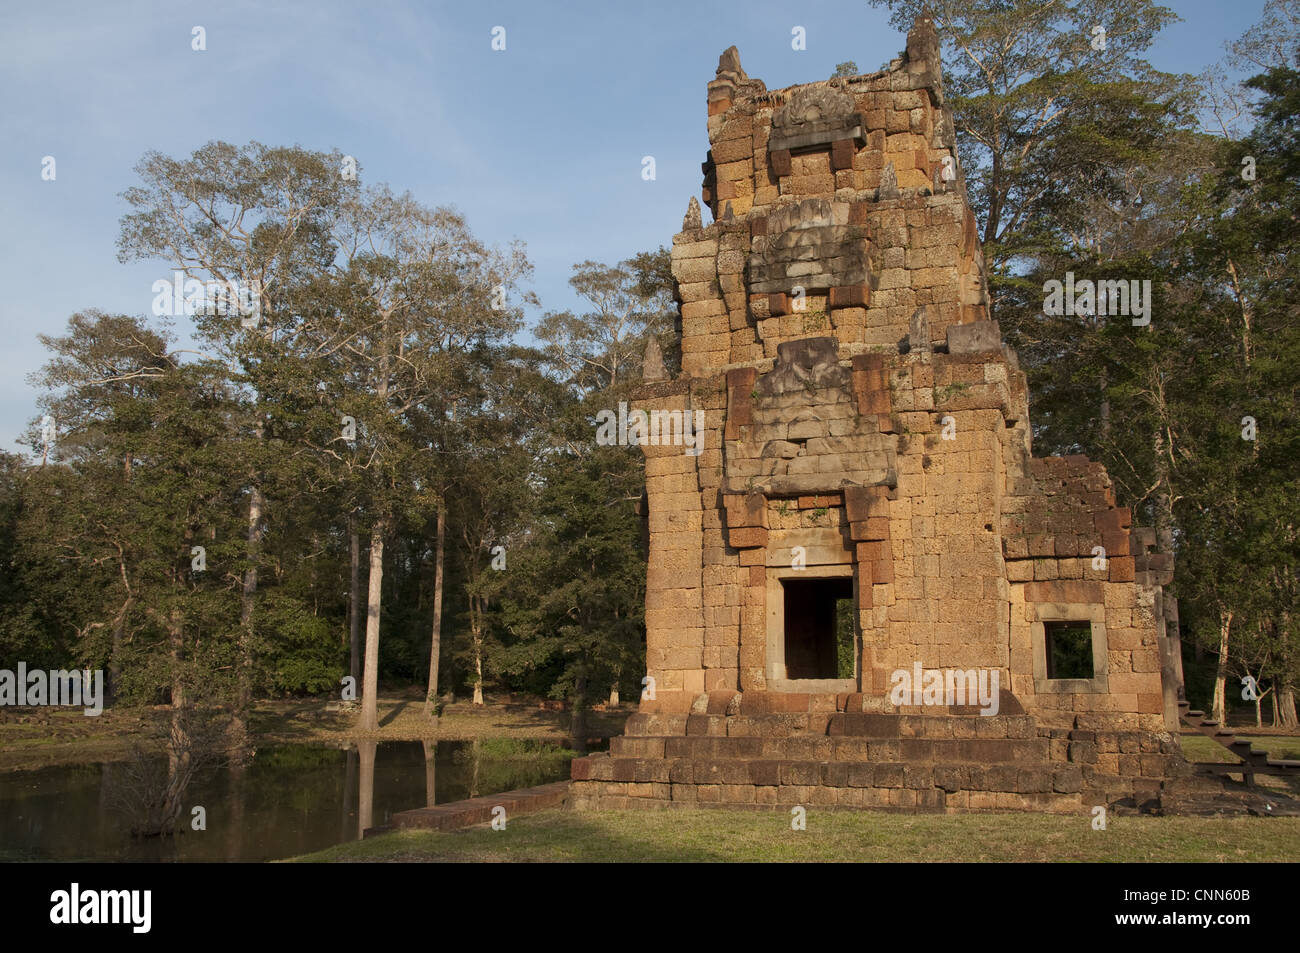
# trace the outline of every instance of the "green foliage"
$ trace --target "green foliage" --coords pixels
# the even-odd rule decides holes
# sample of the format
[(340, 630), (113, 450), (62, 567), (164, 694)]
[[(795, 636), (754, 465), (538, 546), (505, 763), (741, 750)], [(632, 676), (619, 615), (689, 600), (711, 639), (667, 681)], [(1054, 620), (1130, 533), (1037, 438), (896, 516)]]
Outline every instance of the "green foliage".
[(855, 635), (856, 629), (854, 615), (857, 610), (853, 599), (841, 599), (836, 601), (835, 614), (837, 667), (836, 677), (841, 679), (854, 678), (857, 672), (857, 661), (856, 657), (857, 643)]
[[(530, 266), (521, 248), (487, 249), (454, 210), (427, 208), (408, 195), (340, 180), (337, 153), (213, 142), (180, 159), (147, 153), (118, 240), (122, 259), (162, 261), (200, 279), (221, 276), (259, 283), (263, 322), (253, 331), (231, 315), (202, 310), (187, 329), (211, 358), (180, 353), (164, 329), (139, 318), (88, 311), (71, 316), (65, 335), (42, 338), (51, 358), (35, 381), (59, 431), (47, 465), (0, 456), (0, 653), (38, 665), (108, 666), (119, 698), (161, 704), (181, 690), (194, 702), (239, 703), (240, 692), (333, 693), (347, 668), (351, 536), (361, 538), (361, 617), (371, 530), (385, 543), (379, 673), (389, 683), (422, 683), (429, 663), (437, 516), (446, 518), (441, 688), (463, 693), (481, 687), (569, 698), (579, 710), (614, 688), (635, 699), (646, 668), (644, 458), (639, 448), (595, 444), (595, 416), (628, 398), (653, 338), (671, 375), (681, 367), (670, 253), (662, 247), (616, 263), (581, 262), (570, 280), (583, 308), (545, 314), (535, 329), (537, 349), (517, 345)], [(1257, 107), (1251, 132), (1235, 144), (1195, 128), (1191, 79), (1157, 73), (1143, 57), (1172, 12), (1147, 0), (881, 1), (904, 29), (925, 6), (938, 24), (965, 188), (979, 220), (995, 314), (1028, 375), (1037, 455), (1084, 452), (1106, 464), (1119, 497), (1178, 554), (1176, 583), (1188, 635), (1216, 648), (1221, 622), (1231, 614), (1234, 660), (1259, 677), (1293, 685), (1298, 673), (1296, 470), (1300, 449), (1300, 324), (1295, 311), (1300, 210), (1300, 78), (1293, 58), (1270, 62), (1247, 86)], [(1070, 271), (1079, 279), (1151, 281), (1153, 321), (1043, 314), (1043, 283)], [(1282, 40), (1268, 29), (1236, 45), (1260, 58)], [(852, 649), (840, 633), (840, 673), (851, 671)], [(207, 571), (191, 569), (191, 546), (206, 548)], [(1241, 440), (1242, 417), (1255, 418), (1259, 439)], [(356, 420), (356, 439), (340, 436), (342, 416)], [(494, 287), (509, 289), (507, 307), (492, 306)], [(506, 570), (491, 568), (495, 546), (504, 547)], [(266, 504), (250, 533), (253, 494)], [(806, 330), (826, 325), (818, 311), (804, 316)], [(965, 385), (936, 389), (940, 405)], [(42, 445), (34, 420), (26, 443)], [(1257, 178), (1240, 176), (1249, 155)]]
[[(1148, 0), (1013, 0), (971, 3), (960, 0), (870, 0), (874, 6), (888, 6), (893, 26), (906, 31), (920, 14), (932, 16), (942, 45), (946, 100), (952, 108), (963, 181), (980, 223), (995, 317), (1002, 318), (1006, 298), (1014, 298), (1026, 268), (1042, 255), (1090, 250), (1099, 213), (1130, 204), (1147, 171), (1167, 161), (1168, 142), (1188, 123), (1195, 90), (1188, 78), (1159, 73), (1142, 58), (1159, 31), (1176, 18), (1173, 12)], [(1104, 47), (1097, 47), (1097, 26), (1107, 31)]]
[(572, 759), (576, 753), (548, 741), (533, 739), (521, 739), (501, 737), (489, 737), (477, 742), (472, 746), (467, 745), (459, 747), (453, 752), (453, 760), (462, 763), (472, 761), (475, 756), (487, 760), (548, 761), (567, 761)]
[(259, 607), (259, 629), (264, 633), (266, 658), (270, 664), (268, 690), (285, 694), (333, 692), (337, 690), (346, 671), (340, 651), (339, 636), (341, 629), (336, 621), (310, 611), (310, 603), (276, 588), (268, 592)]

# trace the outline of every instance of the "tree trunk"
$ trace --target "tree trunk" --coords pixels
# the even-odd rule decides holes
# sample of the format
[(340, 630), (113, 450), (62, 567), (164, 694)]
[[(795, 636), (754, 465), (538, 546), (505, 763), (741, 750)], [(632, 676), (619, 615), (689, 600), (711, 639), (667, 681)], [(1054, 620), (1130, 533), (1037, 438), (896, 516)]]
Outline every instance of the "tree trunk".
[(1226, 686), (1230, 628), (1233, 612), (1226, 610), (1221, 610), (1220, 644), (1214, 686), (1211, 715), (1212, 719), (1218, 721), (1221, 726), (1226, 726)]
[(620, 696), (617, 682), (611, 686), (609, 700), (608, 704), (611, 708), (615, 708), (620, 705)]
[(1238, 301), (1242, 319), (1242, 347), (1243, 361), (1246, 367), (1250, 367), (1252, 355), (1251, 336), (1254, 314), (1253, 307), (1249, 299), (1243, 292), (1240, 285), (1237, 269), (1234, 261), (1230, 256), (1227, 261), (1228, 270), (1235, 295)]
[(1294, 688), (1289, 685), (1277, 690), (1275, 704), (1279, 711), (1280, 726), (1290, 730), (1295, 730), (1300, 726), (1298, 722)]
[(484, 706), (484, 701), (482, 687), (482, 644), (481, 639), (475, 637), (474, 642), (475, 680), (472, 699), (472, 704), (476, 706)]
[(581, 673), (575, 679), (572, 701), (571, 720), (570, 730), (576, 750), (581, 751), (586, 751), (586, 673)]
[(111, 650), (107, 677), (106, 702), (110, 704), (115, 703), (120, 689), (120, 676), (121, 672), (120, 659), (121, 647), (124, 640), (126, 621), (135, 601), (135, 596), (129, 595), (117, 617), (113, 621)]
[(484, 706), (482, 687), (483, 678), (482, 673), (482, 626), (483, 606), (481, 597), (471, 594), (470, 602), (472, 642), (475, 671), (475, 679), (473, 689), (472, 704), (476, 706)]
[(444, 579), (446, 514), (445, 499), (439, 498), (438, 505), (436, 540), (434, 592), (429, 677), (423, 716), (428, 717), (432, 714), (438, 684), (442, 617), (442, 600)]
[[(244, 574), (241, 596), (240, 621), (240, 654), (238, 676), (238, 693), (231, 728), (231, 742), (237, 758), (244, 758), (248, 748), (248, 711), (250, 706), (253, 650), (253, 615), (258, 582), (258, 560), (260, 548), (264, 500), (260, 486), (255, 483), (251, 488), (249, 500), (247, 542), (246, 552), (250, 563)], [(261, 430), (259, 426), (258, 433), (260, 439)]]
[[(1274, 680), (1274, 696), (1275, 726), (1293, 730), (1300, 728), (1297, 719), (1293, 675), (1294, 670), (1292, 663), (1294, 657), (1286, 639), (1280, 639), (1281, 654), (1281, 675)], [(1284, 629), (1289, 629), (1290, 611), (1283, 613)]]
[(1110, 437), (1110, 426), (1111, 412), (1110, 403), (1107, 395), (1108, 379), (1107, 369), (1103, 367), (1100, 372), (1099, 392), (1100, 396), (1099, 423), (1099, 436), (1100, 442), (1103, 447), (1108, 445)]
[(183, 622), (180, 608), (172, 608), (168, 618), (168, 631), (171, 661), (171, 709), (168, 742), (168, 768), (167, 781), (156, 826), (158, 830), (149, 833), (165, 833), (173, 830), (183, 808), (182, 798), (190, 777), (191, 761), (190, 741), (185, 721), (186, 702), (182, 672), (183, 656)]
[[(361, 730), (373, 732), (378, 730), (377, 707), (377, 679), (383, 573), (383, 563), (385, 524), (381, 519), (372, 528), (370, 546), (366, 633), (365, 642), (364, 682), (362, 695)], [(373, 783), (373, 760), (371, 766)]]
[[(125, 631), (126, 619), (135, 600), (128, 587), (126, 600), (119, 615), (114, 619), (111, 636), (111, 646), (106, 689), (106, 703), (111, 704), (115, 702), (120, 689), (120, 653)], [(132, 476), (133, 455), (129, 452), (124, 455), (124, 482), (129, 482)], [(126, 579), (125, 566), (121, 565), (121, 569), (124, 583)]]
[(350, 520), (350, 570), (349, 615), (350, 673), (354, 681), (354, 686), (361, 681), (360, 632), (360, 538), (355, 526), (354, 520)]

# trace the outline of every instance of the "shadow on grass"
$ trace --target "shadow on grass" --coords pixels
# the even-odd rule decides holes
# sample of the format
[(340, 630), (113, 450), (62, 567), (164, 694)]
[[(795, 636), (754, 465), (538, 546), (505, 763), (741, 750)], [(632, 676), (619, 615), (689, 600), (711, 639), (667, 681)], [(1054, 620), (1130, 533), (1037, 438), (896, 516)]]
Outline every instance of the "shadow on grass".
[[(349, 861), (368, 862), (497, 863), (561, 862), (725, 863), (737, 859), (724, 845), (684, 844), (678, 839), (658, 840), (646, 837), (641, 830), (621, 835), (587, 811), (548, 811), (508, 821), (505, 831), (495, 831), (485, 824), (447, 833), (419, 830), (399, 831), (357, 843), (350, 843), (292, 860), (288, 862), (319, 862)], [(775, 824), (782, 823), (782, 817), (772, 814)]]
[(398, 718), (404, 709), (408, 706), (409, 702), (404, 700), (399, 702), (393, 709), (378, 722), (379, 727), (385, 727)]

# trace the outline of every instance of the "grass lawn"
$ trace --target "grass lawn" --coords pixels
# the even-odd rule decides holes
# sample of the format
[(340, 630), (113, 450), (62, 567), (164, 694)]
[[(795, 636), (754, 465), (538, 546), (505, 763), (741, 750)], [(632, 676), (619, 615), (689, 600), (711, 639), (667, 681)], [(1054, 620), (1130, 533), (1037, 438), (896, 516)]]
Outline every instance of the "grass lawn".
[(345, 844), (292, 860), (331, 862), (508, 862), (551, 861), (624, 862), (840, 861), (867, 862), (1014, 861), (1117, 862), (1283, 862), (1300, 858), (1300, 818), (1109, 817), (1106, 831), (1092, 830), (1090, 815), (971, 814), (961, 815), (914, 815), (808, 810), (806, 831), (791, 831), (789, 813), (713, 810), (547, 811), (510, 820), (504, 832), (483, 825), (456, 832), (402, 831)]
[[(1228, 749), (1209, 738), (1198, 733), (1185, 732), (1180, 736), (1184, 754), (1189, 760), (1209, 762), (1233, 762), (1238, 760)], [(1239, 734), (1235, 736), (1240, 740), (1249, 740), (1257, 751), (1267, 751), (1271, 759), (1300, 760), (1300, 736), (1278, 736), (1247, 734)]]

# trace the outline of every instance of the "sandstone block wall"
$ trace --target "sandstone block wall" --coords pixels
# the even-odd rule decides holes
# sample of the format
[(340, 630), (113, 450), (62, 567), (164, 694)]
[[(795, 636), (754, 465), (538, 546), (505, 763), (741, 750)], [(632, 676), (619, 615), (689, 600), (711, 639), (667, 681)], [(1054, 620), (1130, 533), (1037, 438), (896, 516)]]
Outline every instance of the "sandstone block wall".
[[(1083, 458), (1033, 459), (1025, 377), (987, 313), (983, 258), (956, 155), (932, 25), (922, 18), (910, 32), (905, 54), (881, 72), (770, 91), (744, 73), (734, 47), (724, 53), (708, 90), (709, 155), (704, 165), (703, 197), (715, 220), (706, 226), (694, 199), (671, 253), (682, 318), (682, 373), (643, 385), (639, 408), (705, 412), (696, 452), (671, 444), (645, 446), (650, 550), (646, 609), (648, 670), (657, 690), (641, 711), (678, 715), (727, 742), (757, 733), (786, 739), (833, 734), (834, 718), (927, 715), (927, 732), (993, 730), (949, 724), (930, 707), (895, 705), (889, 698), (892, 672), (922, 668), (994, 669), (1025, 746), (1019, 766), (1047, 772), (1024, 780), (972, 772), (974, 750), (929, 748), (927, 780), (910, 806), (992, 806), (1003, 801), (956, 792), (1075, 796), (1053, 772), (1073, 764), (1094, 787), (1099, 776), (1152, 779), (1164, 772), (1167, 741), (1176, 696), (1162, 590), (1173, 567), (1116, 502), (1104, 468)], [(792, 679), (783, 655), (783, 587), (792, 579), (840, 580), (853, 591), (855, 652), (853, 677)], [(649, 800), (706, 799), (696, 751), (682, 750), (677, 779), (658, 767), (575, 767), (575, 778), (592, 785), (634, 785)], [(727, 748), (729, 784), (778, 790), (788, 784), (853, 789), (839, 774), (792, 782), (757, 762), (792, 759), (790, 749), (745, 744)], [(1090, 623), (1094, 654), (1093, 678), (1048, 678), (1044, 628), (1055, 620)], [(893, 795), (835, 795), (848, 803), (893, 803)], [(1097, 749), (1096, 732), (1115, 734), (1106, 751)], [(905, 765), (892, 748), (878, 765)], [(636, 722), (628, 736), (665, 727)], [(588, 796), (631, 796), (596, 786)]]

